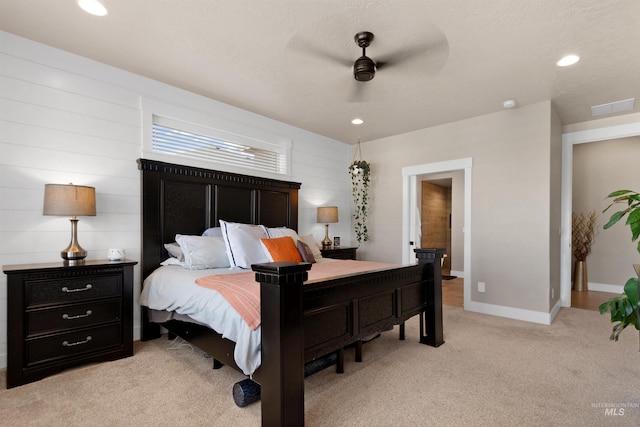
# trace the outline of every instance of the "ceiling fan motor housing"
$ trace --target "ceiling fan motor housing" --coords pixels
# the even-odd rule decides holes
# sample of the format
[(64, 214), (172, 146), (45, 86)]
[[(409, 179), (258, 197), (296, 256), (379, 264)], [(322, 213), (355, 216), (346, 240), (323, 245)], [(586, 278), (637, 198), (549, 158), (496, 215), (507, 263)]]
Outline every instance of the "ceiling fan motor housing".
[(354, 38), (356, 43), (362, 50), (362, 56), (355, 61), (353, 66), (354, 76), (357, 81), (369, 81), (374, 78), (376, 70), (376, 63), (370, 58), (366, 56), (366, 49), (370, 44), (374, 37), (374, 36), (371, 32), (363, 31), (356, 34)]
[(354, 76), (357, 81), (369, 81), (373, 79), (376, 71), (376, 65), (374, 61), (370, 58), (366, 56), (362, 56), (355, 61), (353, 69), (354, 71)]

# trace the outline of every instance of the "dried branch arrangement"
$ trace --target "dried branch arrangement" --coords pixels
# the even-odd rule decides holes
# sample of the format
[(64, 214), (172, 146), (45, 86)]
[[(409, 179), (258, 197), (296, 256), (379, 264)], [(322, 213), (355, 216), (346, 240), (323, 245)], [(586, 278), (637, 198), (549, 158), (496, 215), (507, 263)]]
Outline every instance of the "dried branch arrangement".
[(572, 243), (573, 255), (577, 261), (584, 261), (591, 251), (591, 247), (596, 233), (596, 220), (597, 216), (594, 210), (586, 214), (584, 213), (577, 214), (573, 212), (572, 219)]

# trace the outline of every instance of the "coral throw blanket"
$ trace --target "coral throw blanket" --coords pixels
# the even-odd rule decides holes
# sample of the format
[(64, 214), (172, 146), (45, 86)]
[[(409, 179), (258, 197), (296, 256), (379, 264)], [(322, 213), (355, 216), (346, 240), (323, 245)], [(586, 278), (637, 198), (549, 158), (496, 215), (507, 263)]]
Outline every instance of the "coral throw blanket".
[[(255, 272), (243, 272), (243, 273), (207, 276), (196, 280), (197, 285), (214, 290), (220, 293), (227, 301), (240, 315), (252, 331), (260, 325), (260, 284), (255, 281)], [(308, 280), (321, 280), (333, 277), (397, 266), (393, 264), (363, 261), (342, 260), (337, 262), (315, 263), (308, 273)]]

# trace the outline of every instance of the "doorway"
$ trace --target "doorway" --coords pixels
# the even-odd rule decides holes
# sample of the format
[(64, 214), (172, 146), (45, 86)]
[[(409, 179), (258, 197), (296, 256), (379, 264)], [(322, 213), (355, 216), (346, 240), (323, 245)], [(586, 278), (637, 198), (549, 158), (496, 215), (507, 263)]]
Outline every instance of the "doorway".
[(562, 180), (561, 203), (561, 262), (560, 267), (561, 271), (560, 284), (560, 304), (564, 307), (571, 307), (571, 278), (572, 264), (571, 241), (571, 229), (573, 185), (573, 145), (640, 135), (640, 123), (632, 123), (630, 124), (566, 133), (562, 135)]
[(426, 180), (421, 181), (421, 196), (420, 219), (421, 226), (420, 235), (420, 247), (425, 248), (445, 248), (445, 256), (442, 263), (442, 276), (451, 276), (451, 269), (453, 253), (452, 248), (452, 178), (444, 178), (436, 179), (429, 176)]
[(464, 304), (465, 308), (471, 307), (471, 279), (472, 275), (471, 266), (471, 224), (472, 158), (463, 158), (455, 160), (404, 167), (402, 171), (403, 179), (403, 210), (402, 233), (402, 257), (404, 263), (414, 263), (416, 259), (413, 249), (418, 246), (421, 228), (420, 219), (420, 201), (421, 193), (418, 182), (427, 179), (429, 175), (449, 172), (460, 171), (463, 175), (464, 188), (462, 196), (463, 201), (461, 231), (462, 238), (463, 270), (456, 274), (464, 280)]

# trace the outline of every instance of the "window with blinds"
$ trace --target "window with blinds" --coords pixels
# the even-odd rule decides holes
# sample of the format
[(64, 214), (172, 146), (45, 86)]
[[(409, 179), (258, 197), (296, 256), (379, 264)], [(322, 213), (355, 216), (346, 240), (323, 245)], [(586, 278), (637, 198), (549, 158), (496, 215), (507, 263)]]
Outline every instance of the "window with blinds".
[(158, 123), (163, 120), (154, 120), (152, 127), (152, 148), (155, 152), (172, 154), (195, 159), (211, 161), (232, 165), (259, 171), (263, 171), (286, 175), (286, 155), (275, 147), (260, 147), (260, 142), (252, 139), (221, 132), (216, 136), (202, 134), (194, 131), (181, 129), (176, 127), (189, 128), (188, 124), (181, 126), (174, 123), (168, 125), (164, 123)]

